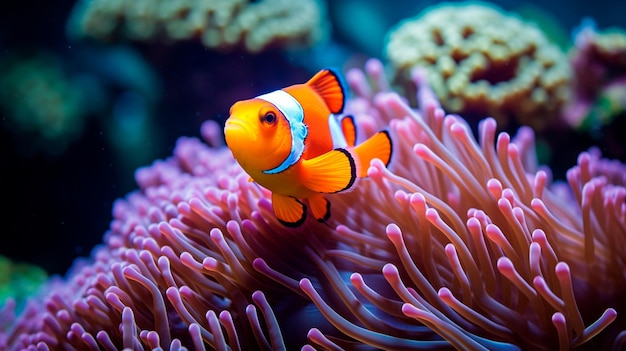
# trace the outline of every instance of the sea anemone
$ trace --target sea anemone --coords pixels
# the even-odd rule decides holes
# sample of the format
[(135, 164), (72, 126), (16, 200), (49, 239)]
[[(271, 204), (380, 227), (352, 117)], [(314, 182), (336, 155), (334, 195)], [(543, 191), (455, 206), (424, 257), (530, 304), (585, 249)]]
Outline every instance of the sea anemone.
[(552, 183), (549, 169), (539, 169), (534, 158), (533, 132), (522, 127), (514, 138), (503, 132), (496, 137), (496, 120), (488, 118), (480, 123), (478, 142), (462, 117), (445, 114), (420, 70), (411, 75), (418, 88), (419, 111), (409, 107), (404, 98), (391, 91), (380, 60), (369, 60), (365, 72), (351, 69), (346, 76), (355, 97), (349, 100), (345, 110), (356, 117), (361, 140), (380, 128), (389, 128), (394, 141), (394, 152), (390, 169), (375, 159), (355, 191), (329, 196), (334, 213), (327, 224), (309, 220), (297, 229), (283, 227), (272, 215), (269, 192), (252, 183), (222, 144), (220, 128), (213, 122), (206, 122), (201, 132), (209, 146), (194, 138), (180, 138), (172, 157), (136, 171), (139, 189), (114, 203), (112, 226), (88, 260), (79, 260), (65, 278), (50, 280), (47, 296), (32, 301), (23, 314), (0, 333), (0, 347), (10, 349), (98, 349), (145, 348), (241, 350), (246, 349), (441, 349), (553, 349), (620, 347), (625, 342), (624, 321), (617, 316), (625, 290), (626, 165), (601, 159), (596, 149), (582, 154), (564, 183)]

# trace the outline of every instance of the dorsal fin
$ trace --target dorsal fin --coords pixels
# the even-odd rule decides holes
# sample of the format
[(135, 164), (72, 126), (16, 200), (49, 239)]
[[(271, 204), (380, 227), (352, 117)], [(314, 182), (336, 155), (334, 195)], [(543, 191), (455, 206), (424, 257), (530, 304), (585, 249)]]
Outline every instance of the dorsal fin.
[(306, 84), (316, 91), (326, 103), (331, 113), (336, 114), (340, 113), (343, 111), (345, 100), (345, 92), (340, 80), (339, 75), (331, 69), (324, 69), (315, 74)]
[(352, 115), (347, 115), (342, 118), (341, 123), (341, 128), (348, 146), (353, 148), (356, 144), (357, 135), (356, 134), (356, 128), (354, 119)]

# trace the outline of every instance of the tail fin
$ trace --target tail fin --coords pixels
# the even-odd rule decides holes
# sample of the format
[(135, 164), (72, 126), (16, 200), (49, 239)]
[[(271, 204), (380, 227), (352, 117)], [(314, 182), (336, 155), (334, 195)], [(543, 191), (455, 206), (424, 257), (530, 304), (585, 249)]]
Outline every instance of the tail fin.
[(387, 167), (391, 159), (392, 149), (392, 141), (388, 131), (380, 131), (359, 145), (352, 149), (359, 159), (361, 165), (359, 177), (366, 177), (369, 166), (372, 159), (376, 158), (380, 159)]

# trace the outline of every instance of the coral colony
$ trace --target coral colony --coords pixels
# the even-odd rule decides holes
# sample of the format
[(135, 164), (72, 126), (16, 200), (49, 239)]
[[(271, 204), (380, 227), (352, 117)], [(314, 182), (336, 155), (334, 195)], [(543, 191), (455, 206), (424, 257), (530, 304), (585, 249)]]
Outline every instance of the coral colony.
[(410, 70), (416, 65), (424, 66), (430, 82), (447, 112), (476, 116), (493, 116), (501, 127), (513, 119), (520, 125), (528, 125), (537, 130), (542, 130), (557, 118), (559, 110), (569, 98), (569, 84), (572, 79), (572, 73), (566, 55), (532, 23), (526, 22), (515, 15), (504, 12), (494, 5), (470, 3), (445, 4), (425, 9), (416, 17), (405, 20), (389, 33), (386, 52), (390, 65), (396, 69), (395, 81), (411, 89)]
[(159, 38), (171, 41), (199, 38), (206, 47), (224, 51), (238, 46), (250, 52), (258, 52), (270, 47), (278, 47), (292, 44), (307, 46), (319, 41), (325, 34), (325, 27), (322, 21), (322, 2), (313, 0), (288, 1), (282, 0), (251, 1), (247, 0), (204, 1), (166, 0), (161, 1), (79, 0), (72, 12), (68, 25), (68, 34), (74, 38), (89, 37), (105, 41), (120, 37), (139, 41)]
[(573, 92), (574, 96), (567, 105), (563, 114), (564, 120), (573, 127), (582, 130), (594, 130), (611, 123), (613, 118), (624, 114), (626, 110), (626, 98), (624, 98), (626, 91), (626, 31), (615, 28), (600, 31), (596, 29), (592, 21), (591, 23), (584, 23), (574, 39), (575, 48), (570, 58), (573, 69)]
[(412, 71), (420, 108), (411, 108), (401, 96), (391, 90), (380, 61), (369, 60), (364, 71), (351, 69), (346, 76), (353, 95), (345, 109), (356, 117), (361, 139), (382, 128), (388, 128), (396, 140), (390, 170), (373, 160), (366, 178), (350, 193), (333, 195), (333, 215), (328, 225), (309, 220), (299, 229), (284, 228), (272, 215), (268, 192), (251, 182), (223, 145), (218, 124), (206, 121), (201, 132), (206, 143), (194, 138), (180, 138), (172, 156), (135, 172), (139, 189), (114, 203), (112, 227), (88, 259), (78, 261), (65, 279), (50, 280), (44, 290), (48, 294), (32, 301), (15, 320), (9, 307), (2, 312), (0, 348), (9, 350), (190, 349), (244, 350), (433, 349), (513, 350), (620, 349), (626, 340), (623, 296), (626, 291), (624, 249), (626, 245), (626, 165), (602, 159), (597, 149), (582, 153), (564, 183), (552, 183), (549, 169), (540, 169), (535, 162), (533, 132), (523, 127), (512, 139), (507, 133), (496, 134), (496, 121), (489, 117), (480, 123), (477, 141), (461, 116), (445, 114), (421, 70)]
[(77, 79), (66, 74), (60, 59), (49, 53), (38, 53), (36, 54), (18, 54), (6, 55), (0, 59), (0, 69), (3, 73), (0, 77), (0, 108), (3, 113), (3, 117), (19, 137), (15, 139), (21, 140), (20, 149), (27, 152), (42, 151), (51, 155), (62, 154), (72, 142), (79, 138), (82, 133), (86, 117), (89, 110), (85, 102), (89, 99), (82, 93), (85, 89)]

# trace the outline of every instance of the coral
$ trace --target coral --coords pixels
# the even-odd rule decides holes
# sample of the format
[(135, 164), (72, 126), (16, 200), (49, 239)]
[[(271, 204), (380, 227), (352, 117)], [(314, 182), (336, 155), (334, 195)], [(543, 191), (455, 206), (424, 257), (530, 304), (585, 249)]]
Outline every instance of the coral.
[(10, 298), (19, 308), (27, 298), (37, 293), (40, 287), (47, 280), (48, 276), (44, 269), (38, 266), (30, 264), (13, 262), (7, 257), (0, 255), (0, 306), (3, 306)]
[(59, 58), (51, 54), (41, 52), (34, 54), (23, 54), (5, 55), (0, 63), (0, 69), (4, 72), (0, 77), (0, 103), (10, 129), (21, 139), (29, 140), (21, 146), (30, 152), (39, 151), (51, 154), (61, 154), (76, 139), (81, 135), (85, 119), (88, 109), (84, 102), (85, 98), (79, 81), (67, 73)]
[(570, 53), (570, 59), (574, 74), (573, 88), (573, 98), (564, 110), (563, 117), (569, 125), (580, 130), (596, 130), (603, 126), (611, 123), (615, 117), (626, 114), (626, 32), (617, 28), (600, 31), (596, 29), (594, 23), (584, 22), (574, 38), (575, 44)]
[(371, 60), (366, 65), (367, 76), (361, 70), (348, 71), (347, 80), (355, 96), (345, 108), (356, 116), (360, 140), (382, 127), (389, 127), (395, 142), (391, 169), (386, 169), (377, 159), (371, 163), (367, 178), (351, 193), (332, 195), (333, 216), (328, 225), (311, 220), (296, 229), (282, 227), (272, 215), (268, 192), (251, 182), (222, 144), (218, 124), (205, 122), (201, 133), (212, 148), (193, 138), (180, 138), (172, 157), (138, 170), (135, 176), (140, 188), (114, 204), (112, 224), (103, 241), (87, 260), (78, 261), (65, 279), (50, 280), (47, 298), (31, 301), (25, 312), (0, 333), (0, 349), (99, 349), (144, 348), (241, 350), (248, 349), (451, 349), (554, 350), (619, 347), (624, 344), (626, 321), (616, 314), (624, 311), (626, 218), (626, 165), (601, 159), (597, 151), (584, 152), (568, 174), (567, 184), (551, 183), (549, 170), (538, 168), (534, 159), (533, 132), (523, 127), (514, 138), (503, 132), (496, 137), (496, 121), (490, 117), (481, 123), (478, 141), (474, 139), (466, 122), (458, 116), (445, 114), (420, 70), (411, 75), (418, 89), (419, 110), (411, 109), (400, 95), (391, 92), (380, 61)]
[(324, 34), (322, 19), (323, 5), (320, 0), (264, 0), (260, 1), (232, 0), (225, 1), (167, 0), (157, 1), (143, 0), (139, 1), (109, 0), (80, 0), (72, 12), (67, 26), (71, 37), (90, 37), (102, 40), (110, 40), (120, 36), (134, 40), (146, 40), (164, 36), (172, 40), (180, 40), (198, 37), (208, 47), (220, 50), (226, 50), (235, 47), (241, 47), (251, 52), (258, 52), (271, 46), (280, 46), (296, 44), (307, 46), (317, 42)]
[(510, 13), (506, 13), (492, 5), (477, 3), (444, 3), (424, 10), (417, 17), (404, 20), (389, 32), (386, 45), (386, 55), (395, 72), (395, 82), (412, 91), (410, 73), (415, 66), (421, 66), (426, 70), (429, 81), (447, 112), (460, 113), (467, 117), (476, 116), (481, 119), (485, 116), (494, 116), (502, 128), (509, 122), (515, 121), (514, 125), (528, 125), (539, 131), (550, 125), (569, 96), (570, 68), (565, 54), (554, 44), (548, 41), (544, 34), (533, 24), (522, 20)]

